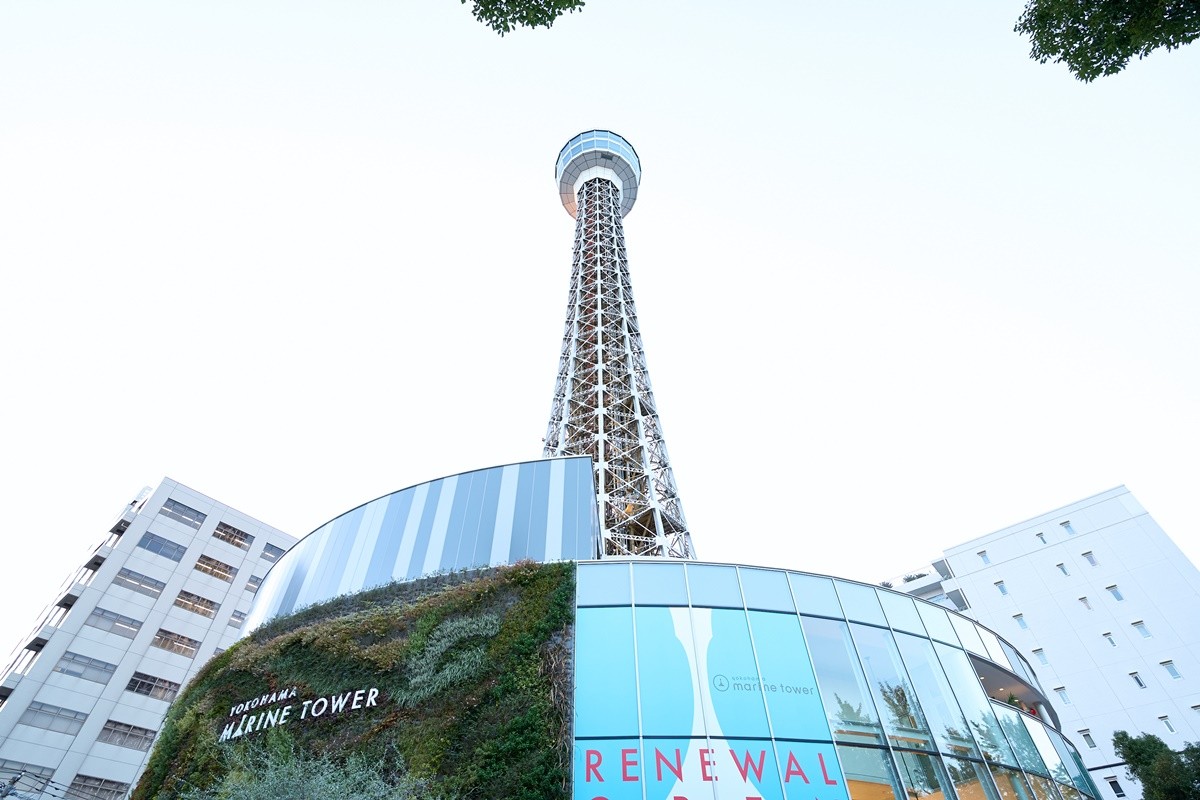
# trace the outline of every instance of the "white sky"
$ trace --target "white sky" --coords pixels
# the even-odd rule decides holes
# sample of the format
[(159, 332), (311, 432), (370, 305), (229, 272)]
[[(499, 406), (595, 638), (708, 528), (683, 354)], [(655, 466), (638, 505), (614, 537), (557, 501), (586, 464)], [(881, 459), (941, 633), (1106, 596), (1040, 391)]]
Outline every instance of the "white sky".
[(139, 488), (168, 476), (298, 536), (367, 499), (452, 472), (540, 457), (563, 327), (573, 232), (552, 178), (558, 148), (581, 129), (612, 128), (635, 144), (646, 174), (625, 230), (648, 360), (685, 510), (701, 558), (787, 566), (876, 582), (920, 566), (950, 546), (1124, 483), (1194, 560), (1198, 560), (1200, 213), (1200, 46), (1156, 54), (1115, 77), (1084, 86), (1060, 66), (1031, 63), (1026, 42), (1011, 31), (1022, 0), (835, 3), (597, 0), (552, 28), (497, 37), (453, 0), (109, 0), (8, 0), (0, 5), (0, 358), (4, 376), (0, 652), (11, 647)]

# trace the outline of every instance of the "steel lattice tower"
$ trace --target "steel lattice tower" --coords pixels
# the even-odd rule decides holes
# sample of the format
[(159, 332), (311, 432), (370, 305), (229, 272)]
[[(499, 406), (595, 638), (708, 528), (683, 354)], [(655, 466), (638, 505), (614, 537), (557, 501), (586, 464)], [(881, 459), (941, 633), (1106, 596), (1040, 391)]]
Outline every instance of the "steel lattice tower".
[(593, 459), (603, 542), (601, 556), (656, 556), (678, 558), (695, 558), (670, 464), (651, 387), (634, 304), (625, 249), (622, 220), (634, 204), (641, 175), (640, 162), (630, 143), (612, 132), (596, 130), (573, 137), (560, 153), (555, 173), (564, 207), (576, 220), (573, 266), (564, 337), (545, 449), (545, 456), (588, 455)]

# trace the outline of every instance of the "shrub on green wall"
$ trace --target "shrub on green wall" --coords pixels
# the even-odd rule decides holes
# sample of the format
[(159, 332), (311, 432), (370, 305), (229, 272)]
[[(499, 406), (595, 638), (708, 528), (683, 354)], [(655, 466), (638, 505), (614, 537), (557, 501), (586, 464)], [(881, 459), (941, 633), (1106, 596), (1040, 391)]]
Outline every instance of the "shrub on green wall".
[[(268, 747), (275, 762), (350, 764), (373, 764), (384, 780), (420, 789), (416, 796), (499, 797), (537, 800), (567, 797), (570, 758), (570, 640), (573, 610), (574, 564), (520, 564), (510, 567), (387, 586), (313, 607), (268, 624), (209, 662), (173, 703), (146, 770), (132, 796), (136, 800), (162, 800), (200, 791), (219, 792), (256, 773), (244, 767)], [(290, 704), (295, 712), (284, 724), (229, 739), (241, 717)], [(331, 696), (343, 697), (360, 689), (355, 710), (343, 698), (343, 711), (299, 719), (302, 701)], [(294, 686), (296, 697), (231, 714), (241, 703), (265, 696), (289, 697)], [(376, 703), (370, 704), (368, 689), (378, 689)]]

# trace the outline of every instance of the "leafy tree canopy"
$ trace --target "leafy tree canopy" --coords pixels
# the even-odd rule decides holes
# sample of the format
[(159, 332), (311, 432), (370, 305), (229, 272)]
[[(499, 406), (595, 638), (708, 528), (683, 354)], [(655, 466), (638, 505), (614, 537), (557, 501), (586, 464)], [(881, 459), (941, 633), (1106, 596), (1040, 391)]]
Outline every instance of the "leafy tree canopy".
[(1141, 59), (1162, 46), (1172, 50), (1200, 38), (1200, 0), (1027, 0), (1024, 10), (1015, 26), (1015, 31), (1029, 36), (1032, 44), (1031, 57), (1042, 63), (1049, 61), (1064, 62), (1077, 78), (1086, 82), (1121, 71), (1135, 54)]
[(1118, 757), (1126, 762), (1129, 776), (1142, 784), (1144, 800), (1200, 800), (1200, 743), (1188, 743), (1181, 752), (1175, 752), (1157, 736), (1148, 733), (1133, 737), (1124, 731), (1116, 731), (1113, 738), (1113, 746)]
[[(557, 18), (566, 12), (573, 12), (584, 6), (584, 0), (471, 0), (473, 16), (479, 21), (486, 24), (502, 36), (518, 27), (550, 27)], [(465, 5), (469, 0), (459, 0)]]

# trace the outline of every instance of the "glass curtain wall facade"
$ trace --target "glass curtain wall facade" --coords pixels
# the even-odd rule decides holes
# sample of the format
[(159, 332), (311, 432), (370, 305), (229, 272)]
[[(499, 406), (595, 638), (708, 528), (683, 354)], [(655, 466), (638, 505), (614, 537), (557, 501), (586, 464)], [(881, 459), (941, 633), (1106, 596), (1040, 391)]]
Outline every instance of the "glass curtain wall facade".
[(1083, 800), (1097, 795), (1073, 746), (1041, 719), (988, 696), (981, 684), (981, 660), (1016, 682), (1032, 679), (1032, 670), (990, 631), (939, 607), (894, 592), (822, 576), (732, 565), (634, 560), (580, 563), (578, 571), (575, 671), (574, 793), (575, 800), (658, 800), (746, 798), (804, 800), (898, 800), (916, 798), (975, 800)]

